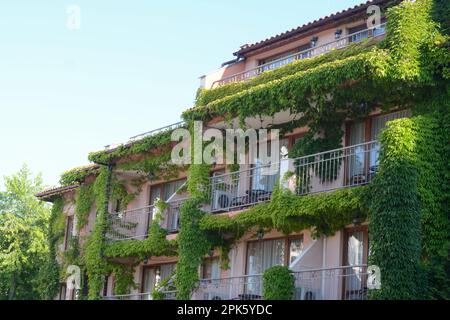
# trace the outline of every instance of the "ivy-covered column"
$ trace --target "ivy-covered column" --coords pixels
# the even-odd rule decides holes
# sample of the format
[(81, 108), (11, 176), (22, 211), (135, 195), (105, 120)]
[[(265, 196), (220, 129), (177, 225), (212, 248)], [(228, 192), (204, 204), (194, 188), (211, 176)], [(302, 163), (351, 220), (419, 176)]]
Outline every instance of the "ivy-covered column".
[(105, 276), (107, 275), (108, 269), (107, 261), (106, 261), (103, 256), (105, 231), (107, 227), (107, 219), (110, 191), (111, 191), (112, 167), (103, 167), (100, 172), (94, 184), (93, 189), (96, 201), (97, 215), (93, 231), (88, 240), (86, 248), (86, 264), (89, 283), (89, 290), (88, 299), (99, 299), (99, 293), (103, 285)]
[(197, 164), (190, 167), (189, 172), (188, 190), (190, 197), (182, 206), (180, 212), (180, 222), (181, 228), (178, 237), (179, 260), (177, 264), (175, 285), (177, 290), (177, 300), (188, 300), (199, 279), (198, 271), (204, 257), (210, 248), (210, 244), (204, 232), (200, 228), (200, 222), (205, 214), (200, 208), (201, 204), (207, 199), (206, 190), (209, 174), (209, 166)]
[(381, 271), (381, 290), (376, 291), (372, 294), (372, 298), (381, 299), (411, 299), (418, 298), (421, 285), (420, 265), (421, 249), (421, 233), (420, 212), (417, 186), (418, 174), (414, 161), (415, 136), (413, 132), (401, 126), (389, 126), (381, 135), (381, 149), (379, 159), (379, 172), (370, 186), (370, 219), (369, 232), (371, 248), (370, 264), (379, 266)]

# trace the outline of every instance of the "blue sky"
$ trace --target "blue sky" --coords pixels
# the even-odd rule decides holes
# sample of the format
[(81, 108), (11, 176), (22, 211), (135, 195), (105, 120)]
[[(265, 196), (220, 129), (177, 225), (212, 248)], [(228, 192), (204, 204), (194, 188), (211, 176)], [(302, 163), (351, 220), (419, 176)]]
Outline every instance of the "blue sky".
[[(198, 77), (215, 69), (223, 62), (233, 58), (232, 53), (245, 43), (252, 43), (329, 14), (357, 4), (363, 0), (280, 0), (276, 1), (254, 0), (129, 1), (99, 0), (16, 0), (0, 2), (0, 178), (18, 170), (26, 162), (33, 172), (42, 172), (46, 185), (56, 185), (62, 171), (87, 163), (87, 153), (101, 149), (108, 144), (127, 140), (131, 136), (179, 121), (180, 112), (192, 105), (199, 82)], [(66, 25), (68, 5), (77, 4), (81, 10), (81, 30), (69, 30)]]

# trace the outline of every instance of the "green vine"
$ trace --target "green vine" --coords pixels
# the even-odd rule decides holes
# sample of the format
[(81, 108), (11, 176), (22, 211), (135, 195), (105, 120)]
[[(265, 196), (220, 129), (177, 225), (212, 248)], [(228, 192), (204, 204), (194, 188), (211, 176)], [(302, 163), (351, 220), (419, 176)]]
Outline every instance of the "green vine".
[(40, 292), (42, 292), (42, 298), (47, 300), (54, 299), (58, 292), (59, 288), (61, 269), (56, 259), (58, 250), (58, 245), (64, 240), (65, 222), (63, 211), (64, 205), (64, 200), (61, 196), (54, 200), (49, 222), (48, 232), (47, 236), (49, 244), (49, 250), (47, 258), (42, 268), (39, 273), (37, 283), (40, 288)]
[(77, 230), (81, 230), (88, 222), (89, 216), (90, 211), (95, 200), (95, 197), (92, 184), (86, 184), (79, 187), (76, 192), (76, 196), (75, 205), (76, 205), (75, 212), (77, 219)]
[(325, 193), (300, 197), (285, 189), (275, 189), (271, 202), (257, 205), (236, 216), (230, 217), (226, 215), (205, 215), (200, 222), (200, 229), (206, 232), (217, 232), (236, 240), (246, 233), (256, 228), (263, 229), (276, 229), (288, 234), (306, 229), (313, 228), (315, 238), (324, 235), (332, 235), (347, 225), (352, 223), (355, 218), (366, 218), (367, 210), (364, 204), (365, 187), (357, 187), (349, 189), (342, 189)]
[(85, 256), (87, 270), (89, 281), (89, 299), (98, 299), (99, 293), (103, 285), (104, 277), (108, 275), (108, 266), (103, 254), (104, 248), (104, 236), (107, 226), (107, 217), (108, 213), (107, 209), (109, 201), (108, 189), (111, 178), (111, 172), (104, 166), (100, 171), (100, 172), (93, 186), (96, 201), (97, 215), (95, 225), (86, 245)]
[(98, 172), (99, 168), (96, 166), (90, 165), (88, 166), (78, 167), (65, 172), (61, 175), (60, 180), (60, 184), (63, 186), (67, 186), (79, 184), (83, 183), (88, 176), (98, 174)]

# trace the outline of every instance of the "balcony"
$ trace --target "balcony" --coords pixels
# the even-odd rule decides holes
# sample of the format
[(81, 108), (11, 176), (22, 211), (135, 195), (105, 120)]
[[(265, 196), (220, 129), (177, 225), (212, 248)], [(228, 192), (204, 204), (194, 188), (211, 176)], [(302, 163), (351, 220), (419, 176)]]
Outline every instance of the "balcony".
[[(356, 265), (354, 266), (346, 266), (331, 268), (318, 268), (292, 272), (295, 280), (295, 289), (292, 300), (363, 300), (367, 299), (368, 287), (367, 285), (368, 279), (367, 265)], [(200, 280), (197, 287), (192, 294), (191, 299), (194, 300), (264, 300), (263, 293), (263, 274), (248, 275), (215, 279), (204, 279)], [(133, 293), (133, 294), (109, 296), (102, 297), (105, 300), (152, 300), (152, 293)], [(173, 290), (169, 291), (160, 291), (165, 300), (174, 300), (176, 297), (176, 291)]]
[(279, 183), (280, 177), (285, 177), (286, 173), (291, 172), (292, 177), (282, 185), (299, 195), (304, 195), (325, 192), (343, 188), (365, 185), (371, 181), (378, 168), (379, 143), (375, 141), (369, 142), (297, 158), (281, 160), (278, 164), (259, 166), (236, 172), (211, 177), (207, 189), (210, 195), (210, 203), (207, 209), (213, 213), (217, 213), (235, 210), (240, 210), (250, 206), (269, 201), (275, 186)]
[[(132, 294), (121, 295), (105, 296), (101, 297), (103, 301), (104, 300), (153, 300), (152, 295), (152, 293), (134, 293)], [(159, 293), (164, 295), (163, 301), (164, 300), (175, 300), (176, 296), (176, 291), (164, 291)]]
[(109, 227), (106, 234), (106, 238), (113, 241), (136, 240), (142, 240), (146, 238), (148, 234), (148, 229), (152, 219), (155, 208), (152, 206), (145, 206), (147, 207), (138, 208), (111, 214), (109, 217)]
[(249, 80), (267, 71), (278, 69), (294, 61), (318, 56), (329, 52), (335, 50), (343, 49), (353, 43), (357, 43), (368, 38), (376, 38), (385, 35), (386, 31), (386, 24), (384, 23), (376, 27), (359, 31), (351, 34), (345, 35), (334, 41), (289, 55), (284, 57), (245, 71), (224, 78), (214, 82), (212, 88), (218, 87), (232, 83), (235, 83)]
[[(333, 268), (325, 268), (311, 269), (293, 272), (295, 283), (295, 289), (293, 300), (363, 300), (367, 298), (367, 286), (368, 274), (366, 265), (360, 265), (356, 266), (345, 266)], [(204, 279), (199, 281), (198, 287), (194, 292), (192, 296), (192, 300), (263, 300), (263, 277), (261, 273), (257, 275), (250, 275), (217, 279)]]
[[(149, 227), (153, 219), (154, 214), (157, 209), (153, 206), (148, 206), (115, 213), (111, 215), (110, 214), (109, 227), (105, 237), (110, 241), (142, 240), (147, 239)], [(186, 199), (179, 199), (168, 202), (168, 207), (162, 214), (163, 218), (160, 225), (170, 233), (174, 233), (178, 232), (179, 226), (179, 212), (181, 205)]]

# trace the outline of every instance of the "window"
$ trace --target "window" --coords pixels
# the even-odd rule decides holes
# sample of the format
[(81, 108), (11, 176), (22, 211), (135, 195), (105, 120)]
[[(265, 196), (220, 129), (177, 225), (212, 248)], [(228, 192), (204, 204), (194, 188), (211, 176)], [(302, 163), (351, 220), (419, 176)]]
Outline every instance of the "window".
[[(392, 120), (409, 117), (411, 116), (411, 111), (407, 109), (399, 111), (367, 118), (367, 119), (353, 123), (349, 128), (347, 146), (353, 146), (371, 141), (378, 140), (380, 132), (386, 127), (387, 122)], [(379, 144), (370, 145), (370, 151), (367, 146), (359, 146), (352, 148), (348, 156), (347, 165), (347, 179), (350, 184), (356, 183), (365, 179), (369, 179), (377, 170), (378, 164)]]
[(262, 273), (269, 268), (276, 265), (282, 265), (289, 266), (298, 257), (302, 254), (304, 248), (303, 241), (303, 236), (298, 236), (294, 237), (284, 238), (281, 239), (253, 241), (248, 243), (247, 254), (247, 274), (249, 275)]
[(291, 239), (289, 241), (289, 258), (288, 265), (291, 265), (302, 253), (304, 248), (303, 243), (303, 237), (299, 238)]
[(345, 278), (344, 289), (345, 299), (363, 299), (363, 293), (366, 289), (366, 285), (365, 285), (367, 278), (364, 274), (364, 265), (367, 264), (368, 256), (368, 229), (364, 226), (348, 229), (345, 231), (344, 254), (344, 265), (349, 266), (349, 268), (345, 270)]
[(359, 145), (365, 142), (365, 130), (366, 126), (364, 121), (361, 121), (354, 124), (350, 133), (350, 137), (349, 141), (351, 146), (356, 146), (351, 152), (348, 159), (348, 163), (347, 163), (350, 181), (357, 180), (364, 175), (365, 169), (365, 151), (364, 146)]
[(388, 121), (391, 121), (396, 119), (405, 118), (411, 117), (412, 113), (411, 114), (411, 110), (407, 109), (405, 110), (404, 110), (387, 114), (380, 115), (372, 118), (371, 123), (371, 135), (370, 139), (373, 140), (377, 140), (381, 131), (385, 128)]
[(359, 42), (369, 37), (369, 33), (367, 29), (367, 25), (365, 24), (352, 28), (349, 28), (348, 30), (349, 36), (350, 34), (349, 42)]
[[(387, 122), (393, 120), (403, 118), (407, 118), (411, 117), (411, 110), (408, 109), (400, 111), (373, 117), (371, 120), (371, 131), (370, 140), (378, 140), (380, 132), (386, 127)], [(375, 149), (370, 155), (370, 166), (375, 168), (378, 167), (378, 157), (380, 145), (376, 145)]]
[[(258, 155), (254, 162), (256, 168), (252, 170), (251, 175), (252, 184), (251, 186), (253, 191), (258, 195), (262, 192), (266, 192), (270, 193), (274, 188), (278, 180), (279, 175), (279, 171), (273, 172), (273, 173), (269, 171), (270, 167), (263, 167), (266, 163), (262, 162), (262, 157)], [(279, 154), (278, 163), (281, 157), (281, 151), (283, 147), (288, 148), (289, 144), (289, 140), (286, 138), (280, 139), (278, 152)], [(272, 156), (271, 144), (270, 140), (267, 144), (267, 156), (270, 157)], [(260, 150), (257, 151), (260, 152)]]
[(108, 284), (109, 276), (105, 276), (103, 285), (102, 294), (104, 297), (108, 295)]
[(157, 283), (157, 279), (159, 278), (159, 282), (163, 281), (170, 277), (176, 268), (176, 263), (169, 264), (165, 264), (157, 266), (144, 267), (143, 272), (142, 293), (151, 293), (155, 287)]
[(180, 179), (182, 180), (178, 180), (159, 185), (153, 186), (151, 186), (150, 204), (154, 204), (157, 198), (162, 199), (160, 200), (166, 201), (175, 194), (178, 190), (186, 181), (186, 179)]
[(203, 264), (202, 267), (202, 279), (219, 279), (220, 277), (220, 266), (219, 259), (215, 258), (211, 259), (206, 259)]
[(73, 230), (74, 226), (73, 221), (74, 220), (73, 216), (68, 216), (67, 219), (66, 223), (66, 227), (64, 249), (67, 250), (69, 246), (71, 240), (73, 236)]
[(310, 58), (312, 55), (312, 51), (308, 49), (311, 49), (311, 42), (308, 42), (308, 43), (299, 47), (300, 57), (300, 59)]
[(373, 36), (375, 37), (385, 34), (386, 30), (385, 25), (380, 25), (382, 26), (375, 27), (373, 30)]
[(248, 245), (247, 254), (247, 275), (253, 275), (262, 273), (267, 269), (273, 266), (285, 264), (285, 239), (278, 239), (276, 240), (266, 240), (250, 242)]
[(259, 61), (259, 65), (263, 65), (261, 70), (259, 71), (263, 72), (269, 70), (277, 69), (278, 68), (295, 60), (295, 58), (293, 55), (299, 50), (293, 50), (273, 57), (262, 60)]

